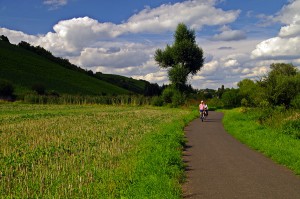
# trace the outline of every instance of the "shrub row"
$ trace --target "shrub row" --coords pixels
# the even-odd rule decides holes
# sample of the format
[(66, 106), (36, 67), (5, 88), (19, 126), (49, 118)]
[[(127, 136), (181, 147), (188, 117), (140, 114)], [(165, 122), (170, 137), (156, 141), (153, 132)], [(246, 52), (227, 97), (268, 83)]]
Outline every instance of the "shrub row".
[(96, 104), (117, 105), (149, 105), (151, 102), (151, 98), (140, 95), (131, 95), (109, 96), (78, 96), (70, 95), (54, 96), (38, 95), (34, 94), (31, 94), (24, 96), (24, 102), (26, 103), (37, 104)]

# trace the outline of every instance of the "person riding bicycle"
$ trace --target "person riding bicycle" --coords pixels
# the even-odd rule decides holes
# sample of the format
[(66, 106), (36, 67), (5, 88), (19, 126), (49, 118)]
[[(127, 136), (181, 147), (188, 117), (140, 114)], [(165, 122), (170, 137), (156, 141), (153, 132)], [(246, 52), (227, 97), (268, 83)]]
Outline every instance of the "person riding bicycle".
[(203, 115), (204, 117), (203, 113), (205, 112), (203, 112), (205, 108), (205, 105), (203, 99), (199, 105), (200, 117), (200, 118), (203, 122)]
[(208, 116), (208, 106), (205, 102), (204, 104), (204, 108), (205, 116)]

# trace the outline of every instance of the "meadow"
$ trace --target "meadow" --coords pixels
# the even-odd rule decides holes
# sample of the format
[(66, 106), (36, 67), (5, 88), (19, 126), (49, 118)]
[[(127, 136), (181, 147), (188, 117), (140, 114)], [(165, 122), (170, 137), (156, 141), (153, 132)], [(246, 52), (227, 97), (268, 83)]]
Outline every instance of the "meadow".
[(226, 113), (223, 119), (224, 126), (227, 132), (228, 132), (243, 143), (271, 158), (276, 162), (289, 168), (294, 171), (295, 174), (300, 175), (300, 110), (285, 110), (281, 107), (276, 107), (274, 108), (263, 109), (253, 108), (238, 108), (230, 110), (222, 110)]
[(193, 112), (189, 110), (152, 107), (91, 105), (33, 105), (17, 103), (0, 103), (0, 198), (11, 198), (180, 198), (182, 193), (180, 184), (183, 180), (184, 166), (181, 158), (184, 141), (183, 127), (190, 121), (197, 116), (197, 112)]

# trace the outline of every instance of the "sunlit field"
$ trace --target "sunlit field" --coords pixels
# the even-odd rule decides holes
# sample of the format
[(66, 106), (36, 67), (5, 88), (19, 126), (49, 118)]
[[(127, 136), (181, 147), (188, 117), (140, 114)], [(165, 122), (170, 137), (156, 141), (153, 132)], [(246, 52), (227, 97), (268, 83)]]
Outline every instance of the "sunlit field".
[(146, 107), (134, 107), (87, 105), (82, 106), (76, 105), (31, 105), (6, 103), (0, 105), (0, 196), (7, 198), (111, 198), (129, 197), (136, 198), (154, 196), (158, 198), (178, 198), (181, 194), (179, 186), (183, 166), (180, 160), (183, 138), (183, 126), (194, 117), (189, 110)]

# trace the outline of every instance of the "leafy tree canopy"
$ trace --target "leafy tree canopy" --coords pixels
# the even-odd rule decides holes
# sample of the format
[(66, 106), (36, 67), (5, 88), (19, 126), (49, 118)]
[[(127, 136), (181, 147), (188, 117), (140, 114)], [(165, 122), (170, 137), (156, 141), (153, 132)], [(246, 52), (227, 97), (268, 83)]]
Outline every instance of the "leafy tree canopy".
[(165, 49), (157, 49), (155, 53), (155, 60), (161, 68), (168, 68), (168, 74), (170, 82), (177, 87), (181, 87), (186, 85), (187, 80), (189, 74), (195, 75), (203, 66), (204, 61), (203, 54), (203, 50), (196, 44), (195, 35), (195, 31), (189, 29), (184, 23), (180, 23), (177, 28), (174, 34), (174, 41), (173, 45), (167, 45)]
[(0, 38), (0, 40), (6, 42), (10, 43), (8, 37), (7, 37), (3, 35), (1, 35)]

